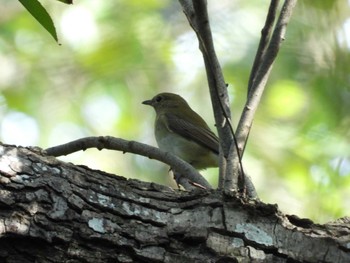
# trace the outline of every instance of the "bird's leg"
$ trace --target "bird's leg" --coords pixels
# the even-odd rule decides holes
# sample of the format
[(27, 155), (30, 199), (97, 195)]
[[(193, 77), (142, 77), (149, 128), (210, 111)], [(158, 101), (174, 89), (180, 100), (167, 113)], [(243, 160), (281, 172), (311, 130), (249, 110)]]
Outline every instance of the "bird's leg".
[(172, 171), (173, 171), (173, 176), (174, 179), (179, 189), (180, 189), (180, 184), (182, 175), (178, 172), (174, 170), (172, 170), (172, 167), (171, 169), (170, 167), (169, 172)]
[(184, 176), (180, 173), (174, 170), (170, 169), (169, 171), (171, 170), (173, 171), (174, 179), (179, 189), (181, 185), (185, 190), (191, 190), (200, 188), (201, 189), (207, 189), (206, 187), (202, 186), (202, 185), (190, 180)]

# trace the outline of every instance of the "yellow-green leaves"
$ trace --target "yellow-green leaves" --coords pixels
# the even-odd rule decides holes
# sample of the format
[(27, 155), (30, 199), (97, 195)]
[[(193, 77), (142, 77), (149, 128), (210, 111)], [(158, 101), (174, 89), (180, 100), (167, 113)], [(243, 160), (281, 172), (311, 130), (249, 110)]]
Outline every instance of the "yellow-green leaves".
[(285, 119), (294, 118), (299, 114), (306, 110), (307, 102), (307, 96), (305, 92), (302, 88), (298, 83), (291, 80), (282, 80), (278, 81), (271, 86), (268, 98), (266, 103), (269, 111), (273, 117), (281, 119)]

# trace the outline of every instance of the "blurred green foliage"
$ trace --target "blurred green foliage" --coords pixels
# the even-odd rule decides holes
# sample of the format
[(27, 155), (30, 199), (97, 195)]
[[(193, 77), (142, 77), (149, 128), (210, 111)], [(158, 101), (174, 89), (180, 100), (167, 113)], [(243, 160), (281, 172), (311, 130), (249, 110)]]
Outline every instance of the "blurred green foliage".
[[(154, 112), (140, 103), (161, 91), (170, 91), (180, 94), (214, 127), (204, 68), (197, 41), (176, 1), (153, 0), (141, 1), (94, 1), (82, 0), (70, 6), (48, 1), (45, 6), (55, 22), (61, 47), (51, 39), (44, 30), (17, 1), (1, 0), (0, 11), (0, 91), (1, 141), (5, 143), (49, 147), (85, 136), (111, 135), (156, 145), (153, 135)], [(282, 211), (323, 222), (346, 215), (350, 209), (350, 23), (349, 1), (327, 0), (319, 1), (305, 0), (299, 2), (295, 11), (256, 117), (244, 158), (245, 170), (251, 175), (262, 201), (278, 204)], [(209, 1), (209, 9), (216, 48), (222, 65), (232, 102), (233, 122), (237, 123), (245, 101), (247, 81), (265, 17), (269, 1), (235, 1)], [(87, 150), (60, 159), (129, 177), (173, 185), (165, 165), (142, 157), (108, 151)], [(204, 172), (212, 183), (216, 182), (217, 168)]]

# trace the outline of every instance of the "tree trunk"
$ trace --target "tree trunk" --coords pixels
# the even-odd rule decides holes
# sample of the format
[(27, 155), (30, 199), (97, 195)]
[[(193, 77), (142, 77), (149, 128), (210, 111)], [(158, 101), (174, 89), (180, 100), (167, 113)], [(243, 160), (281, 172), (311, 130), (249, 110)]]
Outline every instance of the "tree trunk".
[(308, 220), (282, 214), (276, 206), (225, 195), (220, 192), (200, 190), (191, 192), (175, 190), (156, 184), (129, 179), (84, 167), (62, 162), (53, 157), (45, 156), (40, 150), (4, 145), (0, 145), (0, 262), (179, 262), (350, 262), (350, 219), (346, 218), (324, 225), (317, 225)]

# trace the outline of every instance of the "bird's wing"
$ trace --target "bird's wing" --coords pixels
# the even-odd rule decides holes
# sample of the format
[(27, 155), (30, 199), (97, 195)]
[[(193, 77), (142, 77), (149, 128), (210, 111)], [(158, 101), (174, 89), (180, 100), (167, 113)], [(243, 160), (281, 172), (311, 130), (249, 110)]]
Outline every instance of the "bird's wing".
[(172, 131), (180, 135), (189, 140), (196, 142), (206, 148), (219, 155), (219, 144), (218, 137), (208, 128), (203, 127), (199, 127), (184, 119), (180, 118), (174, 114), (165, 114), (167, 121), (167, 127)]

